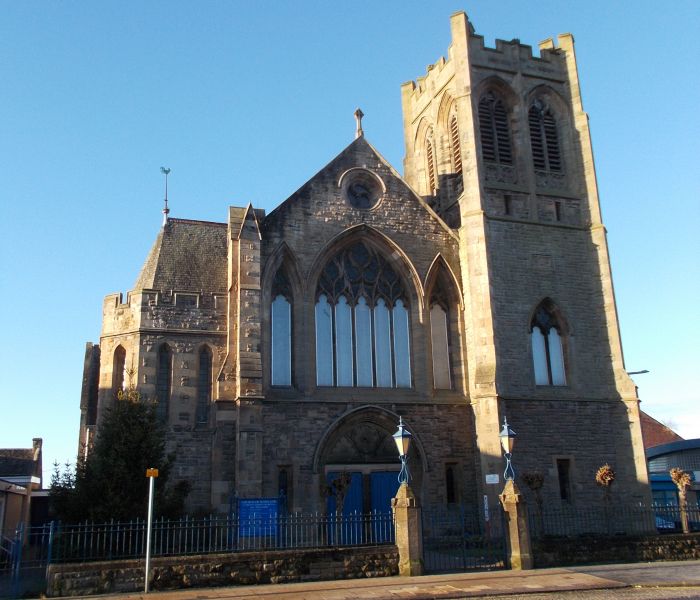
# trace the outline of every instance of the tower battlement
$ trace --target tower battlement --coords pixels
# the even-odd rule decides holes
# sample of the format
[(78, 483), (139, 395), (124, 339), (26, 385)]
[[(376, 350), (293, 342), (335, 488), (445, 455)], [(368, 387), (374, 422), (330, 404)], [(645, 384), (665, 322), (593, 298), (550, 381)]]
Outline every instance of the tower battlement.
[(119, 335), (127, 331), (135, 331), (162, 327), (164, 323), (168, 322), (168, 329), (191, 331), (223, 331), (227, 301), (226, 294), (220, 293), (186, 290), (163, 290), (147, 289), (129, 291), (125, 303), (121, 293), (111, 294), (105, 297), (103, 304), (103, 336)]
[(471, 66), (498, 70), (499, 68), (508, 73), (520, 73), (526, 76), (540, 77), (545, 76), (553, 77), (559, 81), (565, 79), (566, 67), (561, 55), (573, 46), (573, 36), (568, 33), (557, 35), (557, 46), (552, 38), (547, 38), (538, 44), (539, 55), (533, 54), (533, 47), (528, 44), (522, 44), (517, 37), (511, 40), (495, 39), (495, 47), (486, 46), (484, 36), (476, 34), (465, 12), (457, 12), (451, 17), (452, 33), (452, 43), (448, 46), (447, 57), (441, 56), (436, 62), (426, 66), (426, 74), (402, 84), (404, 94), (410, 93), (416, 103), (425, 92), (438, 90), (450, 78), (454, 75), (455, 62), (460, 62), (459, 52), (455, 52), (456, 46), (462, 46), (463, 39), (457, 39), (455, 34), (466, 32), (468, 60)]

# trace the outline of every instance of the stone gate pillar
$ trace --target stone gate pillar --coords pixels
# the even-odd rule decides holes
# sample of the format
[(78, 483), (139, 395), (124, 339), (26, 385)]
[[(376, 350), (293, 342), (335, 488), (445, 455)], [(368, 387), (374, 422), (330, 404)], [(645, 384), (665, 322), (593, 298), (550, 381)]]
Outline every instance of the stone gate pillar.
[(417, 499), (407, 483), (402, 483), (391, 503), (394, 515), (396, 544), (399, 552), (399, 575), (404, 576), (417, 576), (423, 574), (423, 548), (421, 511)]
[(500, 498), (505, 514), (507, 531), (505, 532), (508, 544), (509, 561), (512, 570), (525, 570), (534, 568), (530, 541), (528, 517), (526, 503), (513, 480), (507, 480)]

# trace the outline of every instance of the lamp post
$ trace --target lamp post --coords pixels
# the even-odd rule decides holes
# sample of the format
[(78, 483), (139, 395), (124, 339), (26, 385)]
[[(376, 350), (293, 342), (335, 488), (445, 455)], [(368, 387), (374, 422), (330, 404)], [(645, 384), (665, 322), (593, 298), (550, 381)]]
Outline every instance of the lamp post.
[(505, 416), (499, 436), (506, 462), (504, 474), (505, 486), (500, 496), (500, 500), (504, 510), (507, 527), (507, 535), (510, 567), (515, 570), (533, 568), (533, 562), (530, 541), (526, 504), (514, 480), (515, 476), (511, 461), (516, 434), (509, 426)]
[(159, 476), (159, 472), (157, 468), (148, 468), (146, 471), (146, 476), (149, 480), (149, 492), (147, 517), (146, 555), (144, 593), (149, 593), (150, 564), (151, 556), (151, 545), (152, 523), (153, 510), (154, 492), (154, 480)]
[(506, 460), (506, 467), (504, 473), (504, 481), (513, 481), (515, 476), (514, 470), (511, 463), (512, 451), (514, 446), (516, 434), (510, 427), (507, 422), (507, 418), (504, 417), (503, 427), (499, 435), (500, 441), (504, 452), (504, 456)]
[(399, 484), (407, 484), (411, 478), (407, 463), (407, 455), (411, 443), (412, 435), (405, 427), (400, 416), (399, 426), (393, 437), (397, 447), (401, 461), (401, 469), (399, 473), (398, 480)]
[(399, 554), (399, 574), (403, 576), (415, 576), (423, 574), (422, 522), (419, 504), (409, 484), (410, 475), (407, 463), (407, 457), (412, 438), (412, 434), (405, 427), (400, 416), (398, 429), (393, 435), (401, 461), (401, 469), (398, 477), (399, 487), (391, 503), (394, 518), (395, 534), (395, 541)]

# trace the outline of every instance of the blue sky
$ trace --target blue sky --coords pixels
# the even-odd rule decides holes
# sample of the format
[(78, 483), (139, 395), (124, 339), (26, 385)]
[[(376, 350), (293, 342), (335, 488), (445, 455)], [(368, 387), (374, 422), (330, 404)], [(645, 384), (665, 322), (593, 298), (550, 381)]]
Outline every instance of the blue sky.
[(537, 2), (492, 1), (280, 2), (16, 2), (0, 1), (0, 204), (5, 226), (0, 241), (0, 311), (3, 321), (0, 366), (4, 387), (0, 425), (0, 447), (30, 447), (32, 436), (44, 437), (46, 472), (54, 460), (72, 460), (76, 451), (84, 342), (99, 341), (102, 299), (106, 294), (130, 289), (160, 226), (163, 190), (159, 166), (170, 166), (171, 216), (224, 222), (227, 206), (249, 203), (270, 211), (353, 140), (355, 107), (363, 108), (365, 137), (401, 172), (403, 155), (400, 84), (419, 76), (448, 49), (450, 13), (464, 9), (491, 47), (496, 37), (531, 44), (566, 31), (574, 33), (585, 109), (589, 112), (604, 221), (607, 229), (627, 370), (650, 369), (650, 374), (635, 376), (644, 411), (675, 426), (684, 437), (700, 437), (699, 325), (700, 273), (698, 156), (700, 91), (696, 37), (700, 24), (700, 4), (695, 0), (659, 2)]

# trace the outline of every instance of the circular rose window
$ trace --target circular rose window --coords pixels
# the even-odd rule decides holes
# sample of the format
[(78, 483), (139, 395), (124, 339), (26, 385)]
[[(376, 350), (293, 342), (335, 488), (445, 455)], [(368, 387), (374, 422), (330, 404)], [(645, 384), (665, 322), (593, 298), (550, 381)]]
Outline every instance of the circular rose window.
[(358, 209), (370, 209), (377, 205), (384, 192), (384, 185), (380, 178), (372, 172), (363, 168), (355, 168), (345, 172), (342, 176), (339, 183), (341, 188), (341, 192), (347, 203), (351, 206)]

